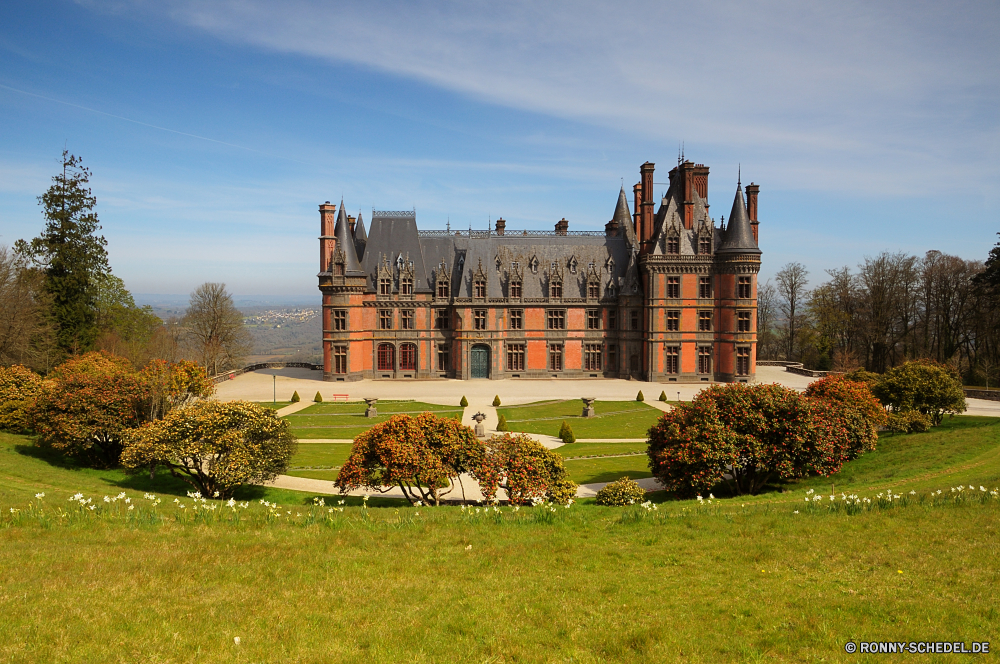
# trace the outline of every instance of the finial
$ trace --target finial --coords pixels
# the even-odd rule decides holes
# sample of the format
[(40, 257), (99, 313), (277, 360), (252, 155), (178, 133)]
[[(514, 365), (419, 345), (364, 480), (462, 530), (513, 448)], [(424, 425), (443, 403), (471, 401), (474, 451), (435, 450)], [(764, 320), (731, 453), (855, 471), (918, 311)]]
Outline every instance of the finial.
[(741, 164), (738, 163), (738, 187), (741, 186)]
[(446, 226), (446, 230), (450, 232), (450, 214), (447, 218)]

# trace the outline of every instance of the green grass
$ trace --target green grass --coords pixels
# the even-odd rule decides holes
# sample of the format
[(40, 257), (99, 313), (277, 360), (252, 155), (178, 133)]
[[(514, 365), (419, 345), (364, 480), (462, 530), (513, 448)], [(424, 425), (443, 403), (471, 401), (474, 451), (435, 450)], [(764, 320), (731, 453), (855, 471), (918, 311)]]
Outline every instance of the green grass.
[(277, 402), (257, 402), (262, 406), (270, 409), (277, 410), (283, 408), (292, 404), (294, 402), (282, 401)]
[(352, 445), (341, 443), (305, 443), (298, 446), (298, 452), (290, 459), (289, 469), (318, 468), (331, 469), (341, 466), (350, 454)]
[(562, 446), (552, 450), (566, 458), (593, 456), (606, 456), (641, 453), (645, 454), (647, 449), (647, 442), (620, 442), (618, 443), (576, 443)]
[(578, 484), (585, 484), (615, 481), (626, 475), (632, 479), (638, 479), (651, 476), (648, 466), (648, 458), (645, 454), (640, 456), (616, 457), (598, 459), (570, 460), (563, 462), (571, 479)]
[(403, 413), (415, 415), (425, 412), (434, 412), (442, 416), (461, 417), (463, 410), (456, 406), (447, 406), (410, 401), (379, 403), (376, 406), (379, 416), (367, 419), (364, 415), (366, 408), (365, 402), (331, 403), (317, 404), (285, 417), (291, 425), (292, 433), (301, 439), (352, 439), (372, 426), (385, 421), (395, 414)]
[(630, 401), (595, 401), (596, 416), (592, 418), (582, 418), (582, 401), (576, 400), (541, 402), (519, 406), (498, 408), (498, 413), (506, 417), (510, 431), (542, 434), (556, 436), (563, 420), (568, 421), (576, 438), (592, 439), (621, 438), (645, 438), (648, 430), (659, 418), (661, 411), (640, 402)]

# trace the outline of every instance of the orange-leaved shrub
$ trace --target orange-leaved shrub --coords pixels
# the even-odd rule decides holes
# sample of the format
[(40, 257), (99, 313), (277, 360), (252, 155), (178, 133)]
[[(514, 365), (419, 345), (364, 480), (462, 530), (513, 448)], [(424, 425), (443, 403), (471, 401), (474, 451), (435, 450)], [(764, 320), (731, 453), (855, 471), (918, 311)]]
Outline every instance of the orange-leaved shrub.
[(878, 430), (886, 425), (888, 416), (885, 410), (873, 393), (867, 382), (850, 380), (840, 375), (831, 375), (809, 384), (804, 396), (838, 404), (844, 411), (842, 415), (847, 420), (850, 443), (848, 458), (853, 459), (869, 451), (873, 451), (876, 447)]
[(504, 489), (511, 503), (519, 505), (531, 504), (535, 500), (547, 501), (564, 505), (576, 496), (577, 485), (569, 479), (561, 456), (524, 434), (503, 433), (492, 436), (486, 443), (486, 454), (474, 474), (487, 501), (491, 502), (496, 499), (498, 489)]
[(40, 376), (24, 366), (17, 365), (6, 367), (0, 367), (0, 429), (7, 430), (17, 433), (27, 433), (31, 430), (28, 415), (28, 408), (42, 387), (42, 380)]

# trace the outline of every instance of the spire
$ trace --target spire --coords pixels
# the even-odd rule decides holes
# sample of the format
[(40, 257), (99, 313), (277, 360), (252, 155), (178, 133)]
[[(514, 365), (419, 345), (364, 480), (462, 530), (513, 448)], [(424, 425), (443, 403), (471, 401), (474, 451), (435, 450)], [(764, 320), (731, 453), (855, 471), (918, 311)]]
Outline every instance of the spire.
[(367, 243), (367, 235), (360, 210), (355, 227), (354, 238), (354, 244), (359, 260), (363, 259), (364, 254)]
[(716, 252), (717, 254), (728, 253), (761, 253), (754, 239), (743, 195), (741, 184), (738, 184), (733, 206), (720, 248)]
[(336, 245), (335, 252), (343, 251), (345, 258), (345, 276), (364, 276), (364, 272), (361, 267), (358, 258), (353, 238), (350, 233), (349, 224), (342, 200), (337, 219), (334, 234), (336, 241)]
[(612, 220), (606, 226), (606, 231), (609, 235), (614, 230), (616, 235), (622, 235), (631, 242), (635, 243), (635, 236), (631, 221), (631, 213), (628, 204), (627, 196), (622, 185)]

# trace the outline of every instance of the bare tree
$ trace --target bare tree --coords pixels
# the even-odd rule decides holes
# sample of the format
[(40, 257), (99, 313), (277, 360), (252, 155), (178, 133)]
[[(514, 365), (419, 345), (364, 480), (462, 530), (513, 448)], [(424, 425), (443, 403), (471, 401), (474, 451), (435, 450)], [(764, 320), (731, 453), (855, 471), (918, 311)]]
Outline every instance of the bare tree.
[(0, 365), (16, 363), (36, 366), (36, 360), (41, 361), (47, 346), (46, 341), (51, 340), (52, 331), (45, 318), (47, 301), (44, 291), (44, 274), (39, 270), (29, 267), (24, 259), (4, 246), (0, 246)]
[(778, 308), (784, 319), (784, 340), (786, 360), (794, 360), (798, 330), (803, 323), (804, 306), (807, 294), (806, 290), (808, 271), (803, 265), (797, 262), (793, 262), (785, 265), (776, 275), (777, 291), (780, 298)]
[(240, 367), (252, 348), (252, 338), (243, 323), (243, 316), (235, 307), (231, 296), (226, 292), (225, 284), (207, 282), (198, 287), (191, 295), (190, 303), (183, 321), (188, 343), (195, 357), (213, 375), (225, 370)]
[(774, 328), (777, 314), (777, 292), (772, 282), (768, 281), (763, 286), (758, 286), (757, 311), (757, 338), (758, 358), (765, 360), (773, 360), (777, 358), (776, 337)]

